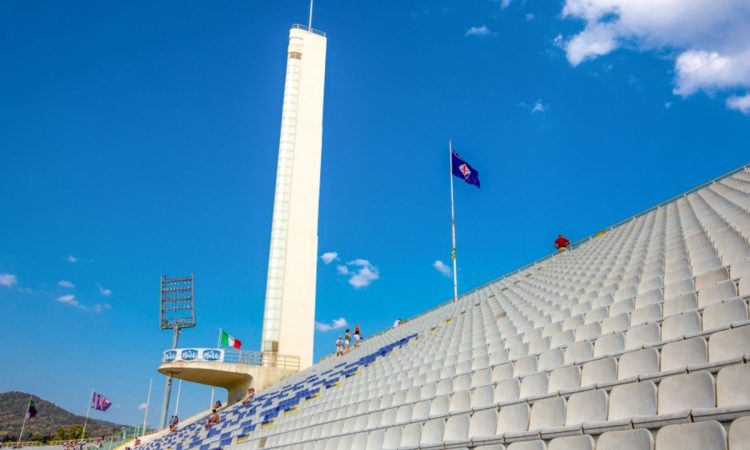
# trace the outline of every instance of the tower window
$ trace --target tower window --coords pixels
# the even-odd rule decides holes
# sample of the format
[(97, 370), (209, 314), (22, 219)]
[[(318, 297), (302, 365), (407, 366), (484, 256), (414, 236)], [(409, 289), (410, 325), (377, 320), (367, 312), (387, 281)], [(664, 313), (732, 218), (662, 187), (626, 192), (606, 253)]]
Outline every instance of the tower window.
[(294, 59), (301, 59), (301, 55), (302, 56), (300, 52), (289, 52), (289, 58)]

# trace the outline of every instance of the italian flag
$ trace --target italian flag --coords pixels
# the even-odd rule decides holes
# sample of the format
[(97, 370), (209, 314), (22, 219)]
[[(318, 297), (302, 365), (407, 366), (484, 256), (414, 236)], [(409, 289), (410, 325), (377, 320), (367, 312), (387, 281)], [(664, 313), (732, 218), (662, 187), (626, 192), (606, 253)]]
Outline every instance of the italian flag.
[(230, 335), (226, 332), (222, 330), (221, 332), (220, 345), (226, 347), (241, 348), (241, 341), (238, 339)]

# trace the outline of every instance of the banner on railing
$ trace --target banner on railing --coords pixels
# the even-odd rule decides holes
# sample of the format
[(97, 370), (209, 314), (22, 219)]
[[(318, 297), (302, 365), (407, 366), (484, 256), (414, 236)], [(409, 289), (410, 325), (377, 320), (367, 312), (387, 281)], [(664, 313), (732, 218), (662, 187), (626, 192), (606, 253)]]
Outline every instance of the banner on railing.
[(178, 361), (221, 362), (224, 362), (224, 350), (212, 348), (186, 348), (184, 349), (172, 349), (164, 351), (163, 354), (162, 362), (166, 363)]

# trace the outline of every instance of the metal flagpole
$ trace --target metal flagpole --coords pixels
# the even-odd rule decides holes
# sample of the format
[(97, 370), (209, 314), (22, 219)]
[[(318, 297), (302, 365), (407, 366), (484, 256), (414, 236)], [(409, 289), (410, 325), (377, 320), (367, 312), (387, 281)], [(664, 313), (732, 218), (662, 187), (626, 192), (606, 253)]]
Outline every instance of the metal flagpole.
[(148, 392), (147, 396), (146, 409), (145, 407), (143, 426), (141, 435), (145, 435), (148, 415), (148, 413), (150, 406), (151, 391), (152, 389), (153, 378), (150, 379), (150, 380)]
[(456, 243), (456, 237), (455, 214), (454, 205), (453, 160), (453, 152), (451, 139), (449, 142), (450, 173), (451, 214), (452, 244), (451, 258), (453, 265), (453, 284), (454, 296), (453, 301), (456, 302), (458, 298), (457, 262)]
[(91, 407), (91, 402), (93, 398), (94, 390), (92, 387), (91, 393), (89, 399), (86, 417), (84, 423), (84, 424), (81, 435), (81, 440), (83, 440), (84, 439), (87, 422), (88, 421)]
[(31, 404), (32, 396), (33, 395), (29, 395), (29, 400), (27, 403), (27, 408), (25, 412), (21, 430), (18, 439), (17, 444), (20, 448), (20, 443), (22, 438), (25, 427), (25, 425), (29, 415), (29, 409)]

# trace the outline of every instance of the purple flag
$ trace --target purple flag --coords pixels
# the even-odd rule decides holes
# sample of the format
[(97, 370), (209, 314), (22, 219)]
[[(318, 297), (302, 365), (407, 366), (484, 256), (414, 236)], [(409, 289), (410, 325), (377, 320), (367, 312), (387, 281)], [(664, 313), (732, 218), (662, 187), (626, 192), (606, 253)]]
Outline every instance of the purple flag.
[(459, 154), (452, 150), (452, 172), (454, 176), (464, 179), (469, 184), (473, 184), (479, 188), (480, 184), (478, 171), (477, 171), (464, 160), (463, 160)]
[(98, 393), (94, 392), (91, 402), (91, 407), (98, 410), (105, 411), (111, 406), (111, 401), (106, 397)]

